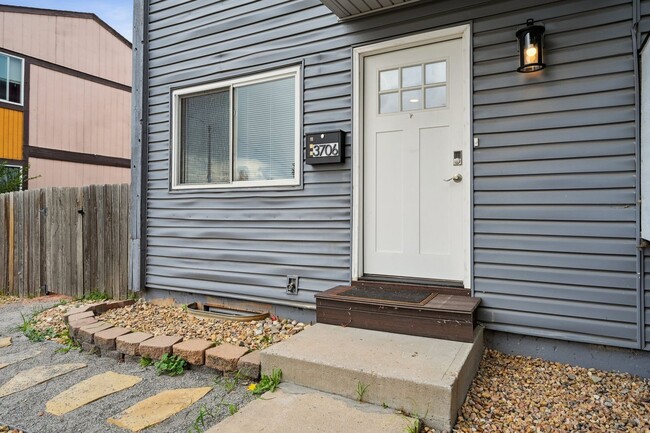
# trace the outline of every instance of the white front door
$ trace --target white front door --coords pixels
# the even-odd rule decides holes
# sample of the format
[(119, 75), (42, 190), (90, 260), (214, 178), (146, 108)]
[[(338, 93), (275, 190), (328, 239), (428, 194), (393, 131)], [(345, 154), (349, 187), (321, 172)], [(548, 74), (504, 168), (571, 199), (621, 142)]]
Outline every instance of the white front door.
[(469, 104), (468, 86), (469, 72), (463, 54), (462, 38), (449, 40), (365, 57), (363, 67), (363, 275), (399, 276), (462, 282), (468, 287), (469, 275), (468, 261), (470, 158), (469, 138), (466, 133)]

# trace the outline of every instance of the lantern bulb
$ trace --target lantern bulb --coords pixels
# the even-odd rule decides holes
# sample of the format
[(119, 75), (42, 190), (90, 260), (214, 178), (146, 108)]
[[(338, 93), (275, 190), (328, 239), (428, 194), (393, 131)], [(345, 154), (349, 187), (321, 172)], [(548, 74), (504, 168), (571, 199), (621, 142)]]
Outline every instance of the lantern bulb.
[(535, 57), (537, 53), (537, 48), (533, 46), (534, 47), (529, 47), (526, 51), (526, 55), (529, 57)]

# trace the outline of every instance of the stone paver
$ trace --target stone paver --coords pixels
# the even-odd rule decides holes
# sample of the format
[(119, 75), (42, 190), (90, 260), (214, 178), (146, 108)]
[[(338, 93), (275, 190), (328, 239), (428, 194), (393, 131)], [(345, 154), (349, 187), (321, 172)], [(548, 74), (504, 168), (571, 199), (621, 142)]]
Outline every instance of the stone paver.
[(73, 322), (69, 322), (68, 327), (70, 337), (76, 338), (78, 332), (80, 328), (99, 322), (96, 318), (92, 317), (82, 319)]
[(12, 341), (11, 337), (4, 337), (0, 338), (0, 348), (3, 348), (11, 346), (12, 342)]
[(140, 343), (139, 350), (141, 356), (157, 360), (161, 359), (164, 354), (171, 354), (173, 349), (173, 345), (180, 342), (183, 338), (180, 336), (157, 336)]
[(190, 364), (195, 365), (203, 365), (205, 362), (205, 351), (215, 345), (210, 341), (202, 339), (191, 339), (175, 344), (173, 347), (173, 353), (185, 360)]
[(139, 431), (151, 426), (159, 423), (167, 419), (190, 406), (199, 400), (212, 390), (212, 387), (204, 387), (200, 388), (195, 388), (168, 390), (155, 395), (132, 406), (113, 418), (109, 418), (108, 422), (122, 428), (135, 432)]
[(94, 343), (100, 350), (105, 351), (116, 350), (116, 338), (131, 332), (130, 329), (125, 328), (121, 327), (115, 327), (102, 331), (98, 332), (94, 334)]
[(126, 355), (135, 356), (140, 356), (139, 348), (140, 344), (145, 341), (150, 339), (154, 336), (148, 333), (138, 332), (133, 333), (124, 335), (116, 338), (116, 347), (117, 351)]
[(253, 379), (257, 379), (260, 377), (261, 363), (261, 355), (260, 351), (254, 351), (245, 355), (240, 358), (237, 364), (237, 369), (241, 374), (245, 376)]
[(4, 368), (10, 365), (32, 358), (36, 356), (42, 352), (35, 350), (30, 351), (2, 356), (0, 356), (0, 369)]
[(207, 350), (205, 356), (205, 365), (216, 370), (223, 372), (235, 371), (237, 368), (237, 364), (240, 358), (245, 355), (248, 349), (244, 347), (227, 344), (223, 344)]
[(93, 304), (89, 304), (84, 306), (78, 307), (73, 308), (67, 311), (64, 315), (64, 322), (68, 323), (68, 318), (73, 315), (89, 312), (93, 312), (95, 307), (99, 304), (95, 303)]
[(0, 397), (4, 397), (29, 388), (70, 372), (86, 367), (88, 365), (81, 363), (73, 363), (69, 364), (61, 364), (40, 366), (19, 373), (0, 387)]
[(140, 377), (115, 373), (116, 372), (107, 372), (95, 376), (78, 383), (55, 397), (46, 403), (46, 411), (51, 414), (61, 416), (96, 400), (131, 387), (142, 381)]
[(94, 313), (91, 311), (87, 311), (85, 312), (79, 313), (67, 316), (64, 316), (64, 321), (67, 323), (71, 323), (82, 319), (94, 317)]
[(80, 342), (85, 343), (94, 343), (94, 335), (99, 332), (109, 329), (114, 326), (110, 324), (105, 322), (99, 322), (82, 327), (77, 331), (77, 338)]

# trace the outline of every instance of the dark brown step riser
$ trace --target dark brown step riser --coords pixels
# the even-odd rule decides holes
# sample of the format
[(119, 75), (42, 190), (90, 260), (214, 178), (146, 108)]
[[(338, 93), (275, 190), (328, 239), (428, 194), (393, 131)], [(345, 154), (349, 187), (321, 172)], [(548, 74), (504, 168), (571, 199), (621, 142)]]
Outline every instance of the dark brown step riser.
[(324, 302), (317, 300), (317, 322), (339, 326), (367, 329), (380, 331), (465, 342), (472, 342), (474, 336), (475, 318), (473, 314), (455, 314), (426, 311), (417, 311), (379, 306), (352, 304), (348, 303)]
[(410, 307), (392, 305), (391, 306), (373, 303), (365, 303), (349, 302), (344, 299), (316, 299), (317, 310), (321, 308), (328, 308), (341, 309), (347, 311), (351, 311), (366, 312), (376, 314), (383, 314), (388, 316), (397, 315), (407, 317), (411, 317), (415, 319), (426, 318), (444, 321), (448, 320), (465, 322), (467, 321), (471, 322), (475, 319), (473, 312), (454, 312), (435, 310), (422, 308), (418, 309)]

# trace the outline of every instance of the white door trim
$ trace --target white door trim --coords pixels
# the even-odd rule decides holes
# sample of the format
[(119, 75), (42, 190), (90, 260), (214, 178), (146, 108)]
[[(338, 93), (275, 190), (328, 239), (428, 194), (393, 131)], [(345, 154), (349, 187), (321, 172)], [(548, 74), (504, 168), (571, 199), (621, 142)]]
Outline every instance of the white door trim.
[[(463, 63), (467, 80), (465, 92), (467, 96), (466, 109), (463, 118), (463, 139), (469, 144), (471, 140), (471, 58), (470, 54), (471, 46), (471, 26), (468, 24), (459, 26), (428, 32), (359, 47), (353, 49), (352, 62), (353, 95), (352, 132), (352, 165), (352, 195), (353, 212), (352, 219), (352, 263), (351, 276), (353, 281), (363, 277), (363, 156), (363, 96), (364, 58), (368, 56), (452, 39), (461, 38)], [(466, 240), (467, 263), (469, 268), (463, 282), (466, 289), (471, 287), (471, 233), (470, 208), (471, 204), (470, 185), (473, 179), (469, 179), (466, 184), (465, 193), (467, 197), (468, 208), (465, 214), (467, 235)], [(471, 154), (467, 162), (472, 163)]]

